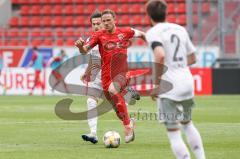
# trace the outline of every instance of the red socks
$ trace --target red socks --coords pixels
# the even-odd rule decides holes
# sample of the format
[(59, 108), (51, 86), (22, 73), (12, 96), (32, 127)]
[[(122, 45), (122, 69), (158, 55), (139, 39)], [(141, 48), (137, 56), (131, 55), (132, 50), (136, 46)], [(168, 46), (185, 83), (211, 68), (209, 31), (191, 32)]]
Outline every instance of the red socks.
[(114, 101), (115, 110), (119, 119), (121, 119), (124, 125), (129, 125), (130, 121), (130, 117), (129, 116), (127, 107), (125, 103), (125, 101), (122, 95), (120, 94), (122, 93), (119, 93), (112, 96), (113, 103)]

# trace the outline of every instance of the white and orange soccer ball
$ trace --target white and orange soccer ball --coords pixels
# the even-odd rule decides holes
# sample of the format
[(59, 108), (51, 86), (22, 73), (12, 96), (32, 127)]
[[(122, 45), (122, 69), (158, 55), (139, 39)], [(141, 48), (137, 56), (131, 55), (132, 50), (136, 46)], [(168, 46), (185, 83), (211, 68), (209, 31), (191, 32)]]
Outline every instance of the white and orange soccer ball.
[(118, 132), (114, 131), (107, 131), (104, 135), (103, 140), (104, 146), (107, 148), (116, 148), (120, 146), (120, 145), (121, 138)]

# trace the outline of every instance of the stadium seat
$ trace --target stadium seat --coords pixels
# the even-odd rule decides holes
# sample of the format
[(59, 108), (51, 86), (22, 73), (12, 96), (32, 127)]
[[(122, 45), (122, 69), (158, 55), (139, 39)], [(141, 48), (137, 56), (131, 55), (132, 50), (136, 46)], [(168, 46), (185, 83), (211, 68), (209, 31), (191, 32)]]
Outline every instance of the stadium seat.
[(134, 15), (136, 16), (132, 16), (131, 20), (129, 21), (131, 21), (131, 25), (142, 25), (143, 23), (143, 17), (139, 15)]
[(38, 27), (42, 24), (40, 23), (41, 21), (40, 17), (36, 16), (37, 17), (32, 17), (30, 21), (30, 26), (34, 26), (34, 27), (38, 26)]
[(29, 26), (29, 22), (30, 22), (28, 17), (22, 17), (20, 23), (21, 26), (27, 26), (28, 27)]
[(176, 9), (175, 7), (175, 12), (178, 13), (186, 13), (186, 4), (184, 3), (179, 3), (181, 4), (177, 4), (177, 7), (175, 4)]
[(17, 30), (9, 30), (6, 32), (6, 36), (9, 37), (18, 37), (18, 35), (19, 35)]
[(74, 24), (74, 20), (72, 16), (68, 16), (68, 17), (63, 18), (63, 22), (62, 25), (65, 26), (73, 26)]
[(168, 13), (171, 14), (175, 12), (175, 8), (173, 3), (169, 3), (168, 6)]
[(67, 39), (65, 43), (65, 45), (70, 46), (74, 46), (75, 40), (73, 39)]
[(63, 39), (59, 38), (55, 41), (55, 45), (59, 46), (63, 46), (64, 44), (64, 43)]
[(57, 5), (53, 7), (52, 10), (52, 14), (55, 15), (61, 15), (62, 13), (62, 6), (61, 5)]
[(41, 14), (46, 15), (51, 15), (52, 7), (53, 6), (48, 5), (44, 5), (42, 9), (41, 10)]
[(49, 16), (44, 16), (41, 21), (41, 25), (46, 27), (51, 26), (52, 22), (52, 20), (53, 18)]
[(21, 46), (28, 46), (28, 40), (26, 39), (23, 39), (19, 40), (19, 41), (18, 45)]
[(115, 12), (117, 12), (117, 11), (119, 7), (119, 6), (115, 4), (111, 4), (107, 7), (109, 8)]
[(43, 37), (52, 37), (53, 35), (53, 33), (51, 29), (46, 29), (42, 31), (41, 31), (40, 35)]
[(31, 36), (36, 37), (40, 37), (41, 36), (40, 29), (36, 29), (31, 32)]
[(37, 46), (42, 45), (42, 40), (40, 39), (33, 39), (31, 42), (33, 46)]
[(28, 15), (30, 10), (30, 7), (27, 5), (23, 6), (22, 6), (20, 10), (21, 15)]
[(82, 5), (77, 5), (74, 10), (74, 14), (83, 14), (84, 12), (84, 6)]
[(167, 17), (167, 21), (171, 23), (176, 23), (176, 16), (174, 15), (170, 15), (168, 16)]
[(10, 26), (15, 27), (19, 25), (19, 18), (15, 17), (12, 17), (10, 21)]
[(186, 15), (180, 15), (177, 20), (177, 23), (181, 25), (186, 25)]
[(41, 9), (40, 5), (35, 5), (37, 6), (32, 6), (30, 11), (29, 14), (34, 15), (39, 15), (41, 10)]
[(74, 12), (74, 7), (71, 5), (66, 5), (63, 9), (62, 13), (65, 15), (72, 15)]
[(52, 21), (52, 26), (62, 26), (62, 17), (61, 16), (57, 16), (53, 18)]
[(85, 6), (84, 9), (84, 14), (90, 15), (91, 14), (97, 9), (95, 5), (91, 4), (89, 4)]
[(42, 43), (42, 45), (47, 46), (52, 46), (53, 44), (53, 40), (49, 38), (48, 39), (44, 39)]

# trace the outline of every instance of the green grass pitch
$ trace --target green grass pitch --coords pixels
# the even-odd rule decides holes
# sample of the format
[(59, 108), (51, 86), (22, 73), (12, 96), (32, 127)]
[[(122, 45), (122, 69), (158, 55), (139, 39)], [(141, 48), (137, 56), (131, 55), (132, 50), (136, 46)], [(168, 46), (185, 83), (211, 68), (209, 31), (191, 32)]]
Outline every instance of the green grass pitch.
[[(145, 112), (140, 114), (136, 127), (136, 140), (132, 143), (126, 145), (123, 141), (118, 149), (110, 149), (104, 148), (102, 141), (103, 133), (109, 130), (115, 130), (119, 132), (123, 138), (123, 128), (116, 117), (114, 112), (110, 112), (101, 116), (98, 125), (98, 135), (100, 142), (95, 145), (82, 141), (80, 135), (84, 133), (88, 133), (87, 121), (65, 121), (58, 118), (54, 112), (54, 108), (57, 101), (66, 97), (40, 97), (18, 96), (0, 96), (0, 159), (162, 159), (175, 159), (171, 151), (165, 130), (164, 125), (159, 123), (155, 120), (146, 119), (146, 112), (151, 113), (156, 112), (156, 107), (154, 102), (149, 98), (144, 98), (134, 106), (129, 107), (130, 113)], [(196, 106), (193, 111), (193, 119), (202, 136), (206, 153), (208, 159), (239, 159), (240, 145), (240, 96), (225, 96), (202, 96), (196, 97)], [(86, 110), (86, 98), (74, 96), (69, 98), (75, 99), (71, 111), (76, 112)]]

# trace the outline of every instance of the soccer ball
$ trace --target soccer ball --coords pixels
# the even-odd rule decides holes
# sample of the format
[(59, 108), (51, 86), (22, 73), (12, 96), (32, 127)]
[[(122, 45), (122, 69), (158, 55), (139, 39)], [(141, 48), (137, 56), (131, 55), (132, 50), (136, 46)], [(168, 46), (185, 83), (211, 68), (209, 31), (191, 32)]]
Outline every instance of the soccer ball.
[(103, 139), (104, 146), (107, 148), (116, 148), (120, 146), (120, 142), (121, 138), (118, 132), (114, 131), (109, 131), (105, 133)]

